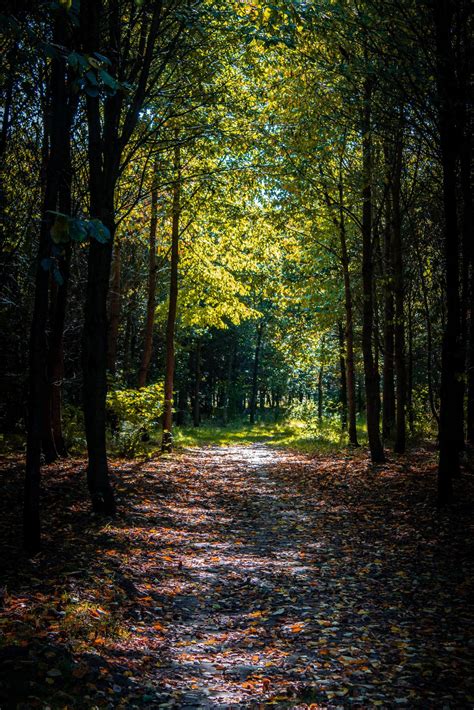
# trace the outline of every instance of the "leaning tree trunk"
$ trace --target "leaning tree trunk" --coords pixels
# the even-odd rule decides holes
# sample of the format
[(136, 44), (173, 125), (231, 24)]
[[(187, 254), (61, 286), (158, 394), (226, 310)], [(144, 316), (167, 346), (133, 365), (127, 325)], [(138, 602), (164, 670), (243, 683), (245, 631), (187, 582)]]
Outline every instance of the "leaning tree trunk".
[(149, 256), (147, 305), (144, 335), (144, 342), (142, 355), (138, 378), (138, 388), (144, 387), (146, 384), (153, 346), (153, 333), (155, 312), (156, 280), (157, 261), (156, 256), (156, 241), (158, 210), (157, 211), (158, 197), (158, 193), (156, 181), (156, 170), (155, 172), (151, 193), (151, 213), (149, 239)]
[(363, 314), (362, 344), (364, 363), (367, 427), (371, 458), (374, 463), (380, 463), (386, 461), (380, 437), (379, 422), (379, 376), (374, 362), (373, 345), (373, 322), (374, 318), (373, 299), (373, 256), (372, 233), (372, 149), (371, 126), (371, 98), (372, 92), (371, 79), (366, 78), (364, 88), (364, 99), (362, 131), (363, 167), (363, 209), (362, 220), (363, 254), (362, 258)]
[(459, 459), (458, 422), (460, 416), (458, 390), (462, 372), (460, 337), (459, 254), (460, 243), (457, 216), (457, 199), (456, 190), (458, 146), (456, 107), (457, 93), (455, 63), (452, 55), (451, 36), (453, 21), (454, 3), (450, 0), (443, 0), (436, 3), (434, 16), (436, 36), (437, 68), (437, 83), (439, 99), (439, 123), (441, 158), (443, 178), (444, 226), (444, 242), (446, 277), (446, 293), (447, 313), (442, 352), (440, 406), (438, 488), (438, 500), (440, 504), (448, 503), (452, 498), (452, 478), (460, 473)]
[(178, 289), (179, 230), (181, 181), (180, 166), (180, 145), (176, 142), (174, 157), (175, 178), (173, 188), (172, 219), (171, 260), (170, 287), (169, 302), (166, 337), (166, 353), (164, 399), (163, 426), (163, 431), (161, 448), (163, 452), (172, 452), (172, 444), (173, 391), (175, 359), (175, 328), (177, 307)]

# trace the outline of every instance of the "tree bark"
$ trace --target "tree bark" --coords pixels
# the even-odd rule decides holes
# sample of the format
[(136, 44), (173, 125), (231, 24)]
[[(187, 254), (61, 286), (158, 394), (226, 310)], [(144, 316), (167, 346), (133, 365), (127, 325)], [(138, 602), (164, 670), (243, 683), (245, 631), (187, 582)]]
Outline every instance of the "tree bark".
[(341, 260), (343, 273), (344, 289), (345, 320), (346, 366), (347, 392), (348, 420), (348, 429), (349, 441), (352, 446), (358, 446), (356, 418), (356, 391), (354, 355), (353, 302), (349, 266), (349, 256), (348, 254), (343, 201), (344, 196), (343, 192), (342, 173), (339, 177), (339, 231), (341, 251)]
[(413, 341), (414, 338), (413, 333), (412, 295), (411, 290), (408, 296), (408, 352), (407, 375), (407, 409), (410, 433), (413, 435), (415, 430), (414, 423), (413, 391)]
[(439, 440), (440, 450), (438, 472), (438, 503), (443, 504), (451, 502), (453, 492), (452, 479), (459, 474), (459, 399), (458, 392), (462, 375), (462, 354), (460, 342), (459, 251), (460, 243), (457, 217), (456, 170), (458, 154), (456, 70), (451, 43), (454, 3), (450, 0), (439, 0), (434, 7), (434, 18), (436, 38), (437, 68), (437, 79), (439, 114), (440, 147), (443, 177), (444, 227), (444, 241), (446, 280), (446, 293), (447, 313), (442, 350)]
[[(395, 387), (394, 364), (394, 306), (393, 279), (392, 228), (392, 205), (389, 193), (386, 197), (384, 240), (384, 350), (383, 375), (383, 405), (382, 428), (384, 441), (391, 438), (395, 424)], [(387, 179), (391, 182), (393, 177), (389, 150), (386, 146), (385, 153)]]
[[(70, 240), (57, 256), (58, 268), (62, 278), (62, 283), (57, 283), (54, 279), (50, 279), (50, 298), (49, 337), (47, 358), (48, 380), (48, 391), (46, 399), (42, 448), (46, 463), (50, 463), (58, 458), (68, 456), (62, 429), (62, 385), (64, 374), (64, 332), (66, 317), (72, 246)], [(71, 129), (78, 102), (78, 95), (68, 92), (63, 110), (65, 125), (63, 130), (61, 151), (62, 159), (61, 170), (58, 182), (58, 211), (72, 217), (72, 194)], [(73, 79), (69, 75), (68, 84)]]
[(402, 157), (403, 150), (402, 143), (402, 126), (403, 116), (401, 110), (394, 154), (394, 167), (391, 188), (393, 219), (393, 262), (395, 306), (395, 325), (394, 329), (395, 343), (396, 400), (396, 431), (394, 449), (395, 453), (404, 453), (406, 446), (406, 377), (405, 344), (404, 290), (401, 219), (400, 200)]
[(317, 388), (318, 395), (317, 406), (317, 410), (319, 425), (322, 421), (323, 411), (323, 371), (324, 369), (322, 364), (319, 369), (318, 375)]
[(249, 416), (251, 424), (254, 424), (256, 419), (257, 394), (258, 390), (259, 364), (260, 352), (262, 340), (263, 329), (263, 325), (261, 321), (257, 322), (256, 340), (253, 367), (251, 396), (250, 401), (250, 411)]
[[(106, 370), (107, 364), (107, 300), (115, 223), (114, 205), (116, 184), (120, 174), (123, 152), (133, 133), (149, 88), (150, 73), (162, 15), (162, 2), (151, 4), (146, 24), (142, 26), (141, 52), (135, 54), (132, 61), (122, 62), (122, 69), (128, 65), (134, 87), (125, 105), (123, 91), (119, 90), (103, 99), (89, 92), (86, 98), (86, 106), (88, 129), (88, 151), (90, 206), (91, 217), (100, 220), (110, 232), (110, 240), (104, 244), (92, 239), (89, 247), (83, 344), (84, 400), (84, 414), (88, 453), (88, 485), (94, 511), (104, 514), (115, 514), (115, 503), (108, 472), (105, 428), (106, 424), (105, 409), (107, 386)], [(118, 0), (110, 0), (105, 9), (103, 0), (83, 0), (80, 4), (80, 28), (84, 52), (90, 55), (102, 51), (103, 33), (107, 33), (106, 42), (108, 58), (111, 64), (108, 70), (112, 76), (117, 75), (117, 63), (124, 59), (121, 53), (126, 51), (121, 43), (121, 24)], [(167, 58), (171, 57), (184, 24), (178, 22), (179, 26), (175, 34)]]
[(366, 78), (364, 84), (364, 99), (362, 129), (363, 173), (363, 206), (362, 221), (363, 253), (362, 261), (363, 307), (362, 347), (363, 351), (366, 399), (367, 429), (371, 458), (374, 463), (380, 463), (386, 461), (380, 437), (379, 420), (380, 401), (379, 396), (379, 379), (378, 372), (375, 366), (373, 350), (373, 322), (374, 318), (373, 303), (373, 256), (372, 233), (372, 152), (371, 119), (372, 86), (371, 79)]
[(231, 344), (233, 345), (229, 348), (226, 377), (224, 387), (223, 423), (226, 427), (229, 421), (230, 401), (230, 395), (232, 383), (232, 378), (234, 361), (235, 353), (235, 344)]
[(138, 388), (144, 387), (146, 384), (153, 346), (153, 335), (155, 311), (157, 261), (156, 256), (156, 239), (158, 212), (157, 208), (158, 200), (158, 192), (156, 180), (157, 172), (155, 168), (151, 193), (151, 213), (149, 239), (149, 258), (148, 281), (147, 307), (144, 334), (144, 342), (140, 368), (138, 376)]
[(340, 395), (341, 417), (341, 427), (344, 432), (347, 426), (347, 383), (345, 349), (344, 327), (343, 327), (342, 323), (338, 323), (339, 353), (340, 377)]
[(180, 147), (178, 141), (178, 134), (176, 130), (175, 137), (176, 142), (174, 154), (174, 160), (175, 178), (173, 186), (172, 221), (171, 260), (169, 303), (166, 336), (166, 355), (163, 423), (163, 431), (161, 448), (163, 452), (171, 452), (173, 447), (172, 428), (173, 406), (173, 392), (175, 357), (175, 328), (177, 307), (178, 287), (179, 233), (181, 180), (180, 153)]
[(422, 299), (423, 303), (425, 318), (427, 339), (426, 344), (426, 359), (427, 375), (428, 397), (431, 411), (433, 416), (439, 427), (439, 414), (436, 406), (432, 375), (433, 361), (433, 342), (431, 316), (429, 307), (428, 296), (423, 267), (423, 262), (417, 245), (416, 250), (421, 288)]
[[(105, 244), (90, 238), (85, 303), (82, 356), (83, 378), (84, 421), (88, 452), (87, 480), (93, 509), (98, 514), (115, 515), (115, 501), (109, 478), (106, 447), (107, 337), (107, 301), (115, 226), (114, 209), (114, 196), (118, 170), (117, 132), (114, 128), (119, 111), (116, 101), (109, 105), (110, 98), (106, 101), (104, 127), (103, 135), (100, 98), (88, 95), (86, 100), (88, 131), (89, 192), (91, 217), (99, 220), (110, 231), (110, 239)], [(100, 26), (103, 19), (103, 7), (101, 1), (90, 0), (81, 4), (81, 20), (86, 50), (93, 52), (100, 48)]]
[(194, 355), (194, 381), (193, 404), (193, 423), (194, 427), (199, 428), (201, 420), (200, 403), (201, 375), (201, 341), (198, 339), (196, 343), (196, 347)]
[(116, 375), (117, 362), (118, 339), (121, 310), (121, 242), (117, 236), (113, 249), (112, 270), (112, 274), (109, 295), (108, 343), (107, 344), (107, 369), (111, 375)]
[[(27, 424), (27, 441), (24, 498), (23, 519), (24, 546), (28, 553), (33, 554), (39, 551), (41, 544), (40, 502), (41, 458), (43, 426), (42, 419), (48, 394), (47, 347), (48, 293), (50, 273), (44, 267), (43, 260), (51, 257), (51, 241), (50, 232), (53, 221), (52, 212), (56, 211), (59, 182), (64, 157), (63, 152), (65, 143), (68, 139), (66, 114), (64, 109), (66, 104), (66, 63), (62, 55), (52, 58), (49, 94), (50, 99), (51, 123), (50, 152), (47, 165), (45, 190), (43, 202), (36, 269), (34, 302), (29, 345), (29, 378)], [(59, 8), (54, 21), (53, 41), (60, 43), (64, 40), (66, 22), (65, 11)]]

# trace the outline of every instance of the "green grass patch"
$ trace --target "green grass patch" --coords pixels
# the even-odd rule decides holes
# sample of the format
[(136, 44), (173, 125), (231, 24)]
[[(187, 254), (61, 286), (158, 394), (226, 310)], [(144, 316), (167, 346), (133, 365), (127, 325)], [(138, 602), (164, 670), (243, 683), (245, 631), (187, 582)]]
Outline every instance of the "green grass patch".
[[(348, 445), (347, 433), (341, 430), (340, 423), (333, 420), (325, 420), (317, 425), (297, 420), (288, 420), (278, 423), (261, 422), (253, 425), (243, 422), (229, 424), (227, 427), (204, 424), (200, 428), (182, 427), (174, 430), (176, 448), (214, 445), (218, 446), (247, 445), (260, 442), (277, 447), (294, 449), (308, 454), (330, 452), (340, 450)], [(359, 432), (360, 442), (364, 442), (367, 437), (362, 427)]]

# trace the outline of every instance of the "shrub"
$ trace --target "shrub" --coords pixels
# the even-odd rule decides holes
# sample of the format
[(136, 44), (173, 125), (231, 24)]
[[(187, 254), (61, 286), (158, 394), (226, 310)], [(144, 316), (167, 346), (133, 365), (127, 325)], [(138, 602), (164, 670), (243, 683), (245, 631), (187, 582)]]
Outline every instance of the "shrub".
[(138, 453), (144, 442), (149, 439), (150, 431), (158, 425), (159, 419), (163, 411), (164, 389), (162, 383), (157, 383), (138, 389), (115, 389), (107, 394), (107, 407), (113, 438), (119, 454), (128, 457), (132, 457)]

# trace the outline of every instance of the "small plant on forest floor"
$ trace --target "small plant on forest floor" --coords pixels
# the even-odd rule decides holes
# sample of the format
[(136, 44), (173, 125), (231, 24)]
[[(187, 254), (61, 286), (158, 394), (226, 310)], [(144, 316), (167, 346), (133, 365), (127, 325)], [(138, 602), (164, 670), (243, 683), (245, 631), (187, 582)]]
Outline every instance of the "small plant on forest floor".
[(113, 444), (115, 451), (118, 455), (131, 458), (145, 452), (152, 433), (157, 428), (163, 409), (163, 386), (160, 382), (140, 389), (113, 389), (107, 396), (107, 407)]

